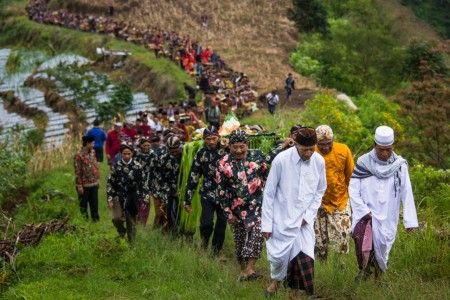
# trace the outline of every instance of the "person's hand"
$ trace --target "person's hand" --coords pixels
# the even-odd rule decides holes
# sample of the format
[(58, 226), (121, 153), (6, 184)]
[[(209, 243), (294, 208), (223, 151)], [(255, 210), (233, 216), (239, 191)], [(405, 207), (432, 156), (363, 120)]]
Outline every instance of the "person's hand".
[(113, 201), (111, 199), (110, 201), (109, 199), (108, 204), (109, 209), (112, 209), (113, 205)]
[(301, 226), (302, 224), (302, 226), (308, 223), (304, 220), (306, 219), (303, 219), (302, 222)]
[(77, 191), (78, 195), (82, 196), (84, 192), (84, 190), (82, 186), (78, 186), (80, 187), (77, 187)]
[(192, 210), (192, 209), (191, 205), (186, 204), (185, 206), (184, 204), (184, 208), (186, 212), (190, 213)]
[(227, 220), (228, 223), (232, 225), (236, 225), (238, 224), (238, 220), (237, 219), (234, 215), (233, 217)]
[(405, 228), (405, 231), (408, 233), (412, 232), (414, 229), (413, 227), (409, 228)]
[(263, 236), (266, 241), (270, 239), (272, 234), (271, 232), (263, 232)]

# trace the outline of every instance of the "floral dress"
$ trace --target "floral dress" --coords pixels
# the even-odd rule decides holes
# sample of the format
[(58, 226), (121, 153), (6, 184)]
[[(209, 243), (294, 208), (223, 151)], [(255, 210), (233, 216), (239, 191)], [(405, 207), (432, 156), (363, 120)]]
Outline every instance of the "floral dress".
[(228, 220), (234, 216), (243, 223), (246, 227), (250, 228), (261, 221), (261, 208), (263, 197), (264, 186), (269, 172), (261, 150), (249, 150), (245, 159), (241, 161), (236, 161), (232, 155), (225, 155), (218, 163), (216, 174), (216, 182), (218, 185), (219, 197), (219, 201)]

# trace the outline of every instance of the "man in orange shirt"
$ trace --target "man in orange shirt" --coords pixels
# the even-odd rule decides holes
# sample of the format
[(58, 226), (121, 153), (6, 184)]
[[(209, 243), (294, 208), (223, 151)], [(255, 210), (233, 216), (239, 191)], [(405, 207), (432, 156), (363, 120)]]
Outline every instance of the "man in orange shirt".
[(333, 130), (327, 125), (322, 125), (316, 128), (317, 140), (316, 151), (324, 157), (325, 161), (327, 184), (327, 188), (322, 200), (322, 204), (319, 209), (315, 227), (316, 238), (315, 253), (319, 258), (326, 259), (329, 247), (336, 253), (348, 254), (351, 224), (351, 214), (348, 190), (350, 180), (354, 167), (354, 163), (350, 149), (345, 144), (334, 142)]

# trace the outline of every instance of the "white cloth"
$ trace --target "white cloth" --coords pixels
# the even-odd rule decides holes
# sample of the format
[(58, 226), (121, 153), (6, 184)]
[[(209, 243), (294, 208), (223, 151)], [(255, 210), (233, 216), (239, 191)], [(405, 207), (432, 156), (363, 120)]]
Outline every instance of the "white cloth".
[(355, 178), (351, 178), (349, 188), (349, 193), (352, 210), (352, 233), (356, 224), (366, 215), (371, 212), (372, 214), (372, 223), (374, 250), (376, 259), (381, 269), (386, 271), (389, 254), (395, 239), (398, 225), (399, 218), (400, 200), (402, 200), (404, 212), (403, 217), (403, 221), (405, 228), (409, 228), (418, 227), (418, 222), (414, 200), (407, 164), (402, 164), (400, 171), (400, 178), (401, 184), (399, 193), (396, 193), (394, 183), (394, 176), (387, 178), (380, 178), (373, 176), (361, 179)]
[[(278, 154), (274, 160), (265, 186), (262, 210), (262, 232), (269, 232), (273, 235), (266, 242), (268, 260), (271, 265), (271, 277), (275, 280), (282, 280), (286, 275), (288, 263), (301, 251), (314, 259), (314, 249), (315, 241), (314, 224), (321, 201), (326, 189), (326, 177), (325, 162), (320, 154), (314, 152), (309, 161), (302, 161), (295, 146)], [(308, 223), (302, 226), (302, 220)]]
[(275, 94), (270, 93), (266, 95), (266, 98), (269, 104), (272, 105), (276, 105), (279, 101), (279, 96), (276, 94)]

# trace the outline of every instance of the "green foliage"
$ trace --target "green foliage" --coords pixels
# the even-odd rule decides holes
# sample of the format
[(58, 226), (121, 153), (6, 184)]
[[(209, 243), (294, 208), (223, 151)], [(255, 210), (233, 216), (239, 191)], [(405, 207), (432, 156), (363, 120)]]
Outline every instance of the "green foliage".
[(24, 179), (26, 178), (27, 170), (27, 162), (28, 158), (24, 152), (19, 150), (21, 149), (17, 145), (5, 144), (0, 144), (0, 182), (1, 180), (0, 189), (0, 204), (2, 204), (4, 200), (8, 198), (11, 192), (23, 186), (24, 184)]
[(356, 113), (349, 108), (345, 102), (336, 99), (330, 95), (326, 94), (316, 94), (312, 100), (308, 100), (305, 104), (306, 108), (300, 115), (301, 124), (305, 126), (316, 127), (322, 124), (328, 124), (333, 130), (336, 141), (346, 144), (353, 152), (353, 154), (357, 156), (371, 147), (373, 142), (372, 135), (364, 126)]
[[(407, 55), (404, 64), (404, 76), (406, 79), (418, 81), (423, 80), (425, 75), (430, 76), (435, 76), (437, 73), (448, 77), (450, 74), (450, 64), (449, 51), (447, 48), (449, 43), (440, 43), (436, 41), (425, 41), (413, 40), (408, 46), (406, 50)], [(424, 72), (424, 63), (427, 67), (426, 72)]]
[(450, 6), (450, 2), (446, 0), (401, 0), (400, 2), (405, 5), (411, 8), (418, 17), (426, 21), (431, 24), (442, 37), (447, 39), (450, 38), (450, 20), (449, 16)]
[(45, 138), (45, 133), (41, 130), (37, 129), (33, 129), (26, 132), (23, 138), (23, 143), (26, 143), (30, 149), (35, 148), (37, 148), (43, 144), (44, 136)]
[(409, 135), (414, 138), (409, 141), (409, 146), (415, 149), (417, 158), (424, 162), (446, 169), (450, 166), (450, 127), (449, 119), (450, 113), (450, 78), (438, 76), (432, 77), (426, 75), (423, 81), (414, 82), (411, 87), (401, 90), (397, 98), (398, 103), (401, 105), (400, 115), (407, 118)]
[(109, 102), (98, 103), (97, 108), (98, 115), (100, 121), (106, 121), (110, 120), (114, 118), (119, 118), (125, 115), (127, 110), (131, 107), (133, 98), (131, 87), (131, 83), (128, 81), (122, 81), (121, 83), (115, 86), (113, 90), (113, 94)]
[(410, 175), (415, 199), (419, 207), (428, 209), (429, 215), (426, 217), (433, 219), (434, 223), (439, 224), (450, 224), (450, 171), (437, 169), (429, 166), (425, 166), (421, 164), (417, 164), (410, 168)]
[(312, 33), (316, 32), (324, 35), (328, 34), (329, 25), (327, 19), (327, 11), (322, 5), (321, 1), (315, 0), (293, 0), (293, 8), (289, 8), (287, 12), (288, 18), (295, 23), (299, 31), (302, 32)]
[(374, 92), (368, 92), (354, 99), (355, 104), (358, 108), (357, 114), (363, 125), (370, 133), (374, 134), (377, 127), (383, 125), (389, 126), (395, 130), (395, 137), (397, 142), (404, 140), (405, 136), (403, 127), (399, 120), (398, 111), (401, 107), (396, 103), (391, 101), (381, 94)]
[(70, 65), (59, 63), (56, 68), (45, 70), (49, 78), (53, 78), (62, 84), (59, 88), (59, 90), (68, 90), (73, 91), (73, 99), (70, 100), (77, 106), (81, 106), (85, 108), (90, 108), (95, 106), (95, 98), (98, 93), (106, 91), (107, 87), (111, 82), (111, 81), (107, 75), (90, 71), (90, 69), (84, 66), (80, 67), (78, 65), (76, 61)]

